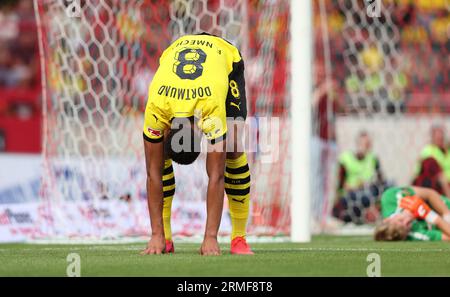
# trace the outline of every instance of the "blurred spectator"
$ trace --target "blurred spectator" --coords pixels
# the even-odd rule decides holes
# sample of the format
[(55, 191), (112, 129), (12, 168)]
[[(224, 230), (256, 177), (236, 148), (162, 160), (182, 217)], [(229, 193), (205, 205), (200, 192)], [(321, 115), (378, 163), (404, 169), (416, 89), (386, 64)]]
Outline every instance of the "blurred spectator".
[(440, 125), (432, 126), (431, 133), (431, 143), (424, 148), (421, 153), (416, 175), (413, 182), (413, 185), (424, 187), (431, 188), (448, 197), (450, 197), (450, 154), (449, 145), (446, 139), (445, 134), (446, 132), (444, 127)]
[(37, 82), (38, 63), (37, 58), (38, 52), (36, 26), (34, 19), (34, 13), (32, 1), (23, 0), (4, 6), (0, 6), (0, 25), (3, 25), (0, 36), (0, 87), (13, 88), (11, 87), (30, 88), (35, 86)]
[(384, 179), (382, 173), (379, 160), (372, 151), (372, 142), (370, 136), (365, 130), (359, 133), (357, 140), (357, 149), (355, 153), (348, 151), (342, 153), (339, 158), (339, 166), (338, 189), (341, 194), (349, 191), (360, 189), (372, 182), (382, 183)]
[(332, 222), (327, 219), (323, 222), (323, 213), (330, 213), (330, 205), (328, 201), (334, 200), (335, 193), (334, 184), (334, 178), (333, 174), (336, 168), (337, 150), (336, 137), (335, 133), (336, 117), (338, 110), (342, 107), (340, 94), (336, 93), (337, 83), (330, 78), (331, 73), (326, 73), (323, 61), (316, 60), (314, 65), (315, 75), (315, 86), (313, 96), (313, 110), (315, 115), (313, 124), (314, 130), (312, 141), (314, 148), (311, 158), (313, 166), (312, 171), (315, 177), (313, 187), (315, 191), (314, 199), (312, 199), (312, 214), (314, 227), (326, 228), (331, 227)]
[(367, 71), (371, 73), (379, 72), (382, 68), (384, 63), (384, 56), (377, 46), (377, 44), (373, 42), (371, 42), (361, 51), (360, 56), (360, 60), (362, 60)]
[(347, 223), (352, 222), (358, 224), (371, 223), (376, 221), (379, 216), (379, 202), (381, 193), (389, 186), (383, 177), (378, 159), (371, 151), (371, 140), (369, 134), (365, 131), (361, 131), (357, 138), (357, 151), (354, 153), (349, 151), (342, 153), (339, 159), (339, 167), (338, 186), (339, 198), (333, 207), (333, 216)]
[(12, 66), (11, 59), (11, 55), (9, 51), (6, 47), (2, 46), (0, 46), (0, 86), (6, 86), (13, 85), (14, 83), (14, 79), (12, 75), (11, 76), (12, 71), (11, 70)]
[(33, 1), (25, 0), (19, 0), (16, 8), (16, 12), (21, 22), (27, 25), (33, 25), (35, 21), (35, 15), (34, 10)]
[(336, 92), (337, 87), (337, 83), (335, 80), (326, 78), (325, 68), (321, 61), (316, 61), (314, 65), (315, 75), (315, 84), (312, 104), (316, 115), (315, 118), (316, 122), (314, 125), (316, 129), (316, 133), (322, 141), (327, 142), (332, 141), (334, 144), (336, 139), (335, 130), (336, 113), (343, 108), (342, 103)]
[(315, 48), (319, 58), (325, 47), (323, 43), (328, 43), (331, 49), (331, 61), (333, 78), (341, 82), (339, 91), (346, 100), (346, 111), (372, 113), (383, 111), (389, 113), (406, 112), (450, 112), (450, 99), (448, 95), (450, 58), (448, 59), (450, 18), (446, 0), (431, 1), (427, 0), (396, 0), (388, 1), (387, 9), (382, 12), (382, 16), (375, 21), (358, 13), (358, 8), (354, 1), (346, 0), (326, 0), (326, 17), (328, 25), (328, 40), (324, 40), (321, 23), (321, 11), (318, 4), (314, 5), (315, 35)]
[[(40, 124), (40, 77), (37, 40), (37, 31), (33, 5), (33, 1), (25, 0), (1, 0), (0, 5), (0, 120), (1, 142), (2, 150), (9, 152), (39, 152), (41, 139)], [(23, 138), (24, 133), (29, 137)]]
[(30, 87), (32, 79), (32, 71), (31, 67), (24, 62), (20, 60), (15, 60), (11, 52), (4, 48), (0, 48), (0, 86), (7, 87)]
[[(10, 41), (17, 37), (19, 28), (18, 29), (19, 23), (19, 18), (12, 4), (5, 4), (1, 3), (0, 10), (0, 28), (3, 28), (0, 31), (0, 40), (2, 43)], [(31, 2), (33, 1), (28, 1)]]

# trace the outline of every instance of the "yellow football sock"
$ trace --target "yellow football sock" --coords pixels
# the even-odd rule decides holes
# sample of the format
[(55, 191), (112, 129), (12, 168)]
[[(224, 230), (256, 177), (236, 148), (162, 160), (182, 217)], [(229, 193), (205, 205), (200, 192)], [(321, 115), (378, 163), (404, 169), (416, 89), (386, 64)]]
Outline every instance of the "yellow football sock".
[(248, 165), (246, 154), (245, 153), (236, 159), (226, 159), (225, 182), (225, 189), (228, 199), (231, 217), (232, 229), (231, 240), (238, 236), (245, 237), (246, 235), (246, 227), (249, 215), (250, 181), (250, 171)]
[(163, 224), (165, 235), (165, 240), (172, 240), (171, 223), (171, 211), (172, 203), (175, 192), (175, 180), (171, 158), (170, 160), (165, 160), (163, 175), (163, 193), (164, 197), (163, 204)]

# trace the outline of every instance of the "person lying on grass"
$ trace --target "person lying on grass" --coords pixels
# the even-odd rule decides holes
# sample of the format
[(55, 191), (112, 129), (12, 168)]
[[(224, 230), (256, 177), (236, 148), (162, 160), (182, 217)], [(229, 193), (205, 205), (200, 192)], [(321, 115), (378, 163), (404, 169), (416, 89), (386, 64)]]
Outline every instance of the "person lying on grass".
[(429, 188), (411, 186), (409, 187), (392, 187), (387, 189), (383, 194), (381, 200), (381, 211), (383, 219), (382, 223), (376, 227), (374, 237), (376, 241), (401, 241), (405, 240), (418, 241), (450, 241), (450, 199)]

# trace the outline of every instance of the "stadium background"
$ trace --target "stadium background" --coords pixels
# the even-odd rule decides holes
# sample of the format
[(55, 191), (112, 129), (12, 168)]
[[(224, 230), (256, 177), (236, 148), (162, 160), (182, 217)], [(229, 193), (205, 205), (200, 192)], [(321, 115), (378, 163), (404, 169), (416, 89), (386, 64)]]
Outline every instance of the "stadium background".
[[(399, 35), (378, 48), (370, 47), (370, 31), (356, 35), (347, 31), (348, 18), (352, 18), (354, 28), (365, 27), (363, 19), (352, 9), (345, 11), (339, 1), (324, 1), (325, 5), (320, 8), (319, 1), (314, 1), (315, 86), (317, 90), (325, 80), (334, 81), (333, 87), (327, 87), (326, 95), (313, 101), (314, 117), (314, 173), (313, 188), (318, 198), (312, 200), (313, 214), (320, 222), (327, 221), (336, 198), (334, 174), (338, 152), (353, 148), (355, 135), (362, 129), (370, 131), (375, 149), (387, 178), (395, 184), (406, 184), (413, 178), (414, 169), (420, 150), (429, 140), (429, 127), (437, 121), (449, 125), (448, 115), (450, 111), (448, 37), (450, 20), (447, 1), (388, 1), (395, 8), (389, 19), (379, 21), (387, 27), (386, 32), (396, 31)], [(41, 177), (42, 172), (40, 156), (43, 138), (43, 111), (38, 38), (33, 1), (21, 0), (17, 1), (3, 1), (0, 10), (0, 139), (0, 215), (4, 238), (8, 236), (4, 228), (14, 228), (16, 241), (40, 236), (33, 228), (39, 208), (20, 209), (22, 205), (39, 200), (42, 195)], [(288, 34), (289, 6), (287, 1), (280, 1), (275, 12), (268, 17), (268, 8), (273, 8), (271, 1), (248, 0), (248, 35), (244, 53), (246, 57), (249, 80), (249, 110), (251, 115), (271, 115), (284, 117), (289, 111), (288, 58), (289, 38)], [(145, 63), (129, 68), (126, 53), (117, 62), (126, 77), (133, 71), (135, 89), (122, 97), (128, 113), (142, 112), (145, 102), (146, 86), (157, 66), (157, 57), (171, 40), (170, 27), (169, 2), (144, 1), (147, 8), (146, 23), (154, 25), (141, 28), (134, 21), (134, 9), (123, 10), (113, 24), (126, 42), (132, 42), (139, 30), (145, 30)], [(269, 78), (261, 76), (265, 66), (255, 59), (264, 48), (266, 39), (272, 40), (274, 53), (270, 65), (275, 66)], [(355, 61), (361, 61), (370, 74), (381, 72), (390, 76), (389, 87), (379, 80), (361, 81)], [(272, 204), (268, 224), (275, 226), (277, 231), (283, 231), (283, 211)], [(67, 88), (68, 83), (58, 86), (66, 79), (47, 74), (49, 85), (55, 90)], [(235, 1), (209, 1), (206, 10), (216, 12), (224, 5), (232, 7)], [(96, 76), (90, 76), (89, 91), (101, 93), (102, 83)], [(73, 93), (87, 87), (81, 78), (79, 82), (71, 82)], [(94, 59), (99, 56), (98, 48), (91, 46), (88, 54)], [(93, 26), (93, 35), (100, 40), (103, 28)], [(201, 25), (208, 29), (215, 20), (205, 18)], [(97, 216), (98, 209), (88, 208), (89, 216)], [(95, 106), (95, 98), (87, 98), (85, 104)], [(138, 230), (130, 230), (131, 234), (146, 233), (143, 227)], [(98, 71), (101, 77), (106, 75), (107, 69), (99, 67)], [(108, 18), (108, 10), (99, 13), (100, 18)], [(140, 191), (130, 199), (144, 199)], [(146, 210), (135, 216), (146, 220)], [(252, 222), (258, 226), (258, 216), (252, 216)], [(210, 33), (219, 34), (220, 29), (216, 26)], [(126, 195), (112, 200), (127, 201)], [(90, 73), (89, 65), (85, 64), (84, 73)], [(352, 210), (350, 216), (362, 216)], [(254, 205), (254, 214), (258, 212), (258, 205)], [(354, 51), (348, 55), (349, 44)], [(328, 58), (326, 47), (331, 48)], [(125, 217), (127, 212), (116, 215)], [(323, 19), (326, 15), (325, 30)], [(239, 31), (237, 24), (234, 30)]]

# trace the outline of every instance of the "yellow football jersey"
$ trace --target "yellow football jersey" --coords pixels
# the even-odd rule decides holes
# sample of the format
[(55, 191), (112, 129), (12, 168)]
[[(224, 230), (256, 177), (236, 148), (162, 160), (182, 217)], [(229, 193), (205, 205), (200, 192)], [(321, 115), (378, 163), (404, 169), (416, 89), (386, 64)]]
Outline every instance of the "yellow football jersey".
[[(195, 116), (199, 120), (198, 124), (209, 140), (224, 138), (227, 131), (226, 120), (228, 108), (225, 103), (231, 100), (238, 100), (230, 103), (240, 110), (240, 100), (245, 99), (245, 86), (243, 80), (243, 62), (239, 50), (230, 43), (219, 37), (204, 33), (196, 35), (186, 35), (173, 42), (162, 54), (159, 61), (159, 66), (150, 85), (147, 104), (145, 112), (144, 137), (147, 141), (156, 142), (162, 141), (164, 130), (169, 129), (173, 118), (183, 118)], [(232, 79), (231, 73), (241, 65), (241, 81)], [(232, 99), (227, 99), (230, 95)]]

